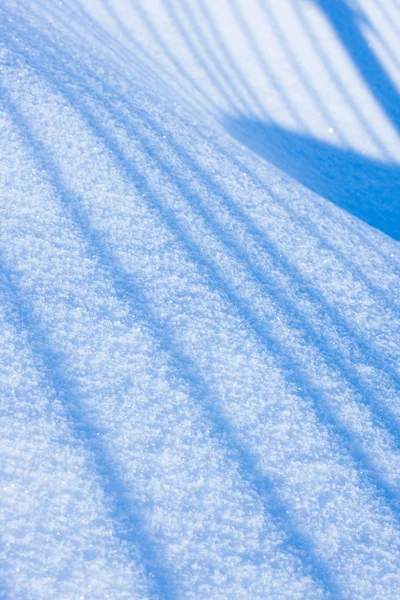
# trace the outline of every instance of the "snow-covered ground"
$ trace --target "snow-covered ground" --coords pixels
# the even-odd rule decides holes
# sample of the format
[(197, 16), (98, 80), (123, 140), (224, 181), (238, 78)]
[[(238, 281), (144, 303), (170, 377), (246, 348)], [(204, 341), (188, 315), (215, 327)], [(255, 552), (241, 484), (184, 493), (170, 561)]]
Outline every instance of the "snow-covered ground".
[(21, 600), (162, 599), (225, 600), (400, 600), (400, 0), (1, 0), (0, 9), (0, 598)]

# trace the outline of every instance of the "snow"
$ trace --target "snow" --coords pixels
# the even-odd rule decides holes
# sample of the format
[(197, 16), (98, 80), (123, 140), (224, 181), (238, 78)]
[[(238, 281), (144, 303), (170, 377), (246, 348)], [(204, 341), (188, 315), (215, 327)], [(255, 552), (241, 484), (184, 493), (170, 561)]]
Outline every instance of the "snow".
[(369, 0), (187, 0), (72, 0), (65, 2), (4, 0), (0, 9), (0, 337), (1, 434), (0, 439), (0, 597), (20, 600), (101, 598), (230, 599), (400, 599), (400, 405), (400, 250), (399, 37), (400, 5), (394, 0), (379, 5)]

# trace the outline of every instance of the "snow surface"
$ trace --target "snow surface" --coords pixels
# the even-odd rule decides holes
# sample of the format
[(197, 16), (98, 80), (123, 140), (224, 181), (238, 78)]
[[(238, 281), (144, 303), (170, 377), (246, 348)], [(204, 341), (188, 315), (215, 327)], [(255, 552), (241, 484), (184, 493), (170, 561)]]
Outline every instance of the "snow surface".
[(0, 6), (0, 388), (1, 392), (0, 479), (0, 597), (10, 599), (299, 599), (400, 600), (400, 95), (400, 2), (394, 0), (102, 0), (3, 0)]

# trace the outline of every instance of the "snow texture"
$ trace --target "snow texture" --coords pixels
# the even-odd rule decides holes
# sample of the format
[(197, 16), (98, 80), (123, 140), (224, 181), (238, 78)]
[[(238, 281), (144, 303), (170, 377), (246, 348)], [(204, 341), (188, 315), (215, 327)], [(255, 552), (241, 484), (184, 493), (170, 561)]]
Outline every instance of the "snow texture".
[(0, 6), (0, 510), (0, 598), (16, 600), (164, 599), (241, 600), (400, 600), (400, 100), (400, 5), (398, 0), (148, 0), (3, 0)]

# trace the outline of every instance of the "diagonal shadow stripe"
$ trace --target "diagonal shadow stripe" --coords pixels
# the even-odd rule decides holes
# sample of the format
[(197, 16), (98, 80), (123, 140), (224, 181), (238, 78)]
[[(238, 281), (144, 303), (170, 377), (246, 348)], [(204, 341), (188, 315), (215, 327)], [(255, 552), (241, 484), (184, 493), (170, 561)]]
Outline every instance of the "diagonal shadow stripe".
[(69, 428), (73, 437), (81, 441), (87, 449), (91, 466), (104, 493), (107, 504), (105, 508), (114, 525), (114, 534), (124, 545), (129, 559), (134, 562), (141, 559), (149, 591), (159, 599), (174, 600), (177, 596), (169, 574), (162, 563), (158, 561), (155, 544), (149, 538), (142, 523), (142, 519), (129, 500), (129, 491), (108, 451), (106, 444), (102, 442), (95, 424), (84, 414), (79, 397), (75, 394), (73, 382), (66, 376), (60, 355), (43, 336), (38, 320), (28, 299), (20, 292), (17, 280), (7, 268), (3, 258), (0, 254), (0, 281), (5, 290), (13, 315), (13, 325), (18, 331), (26, 333), (34, 364), (38, 371), (45, 379), (64, 408)]

